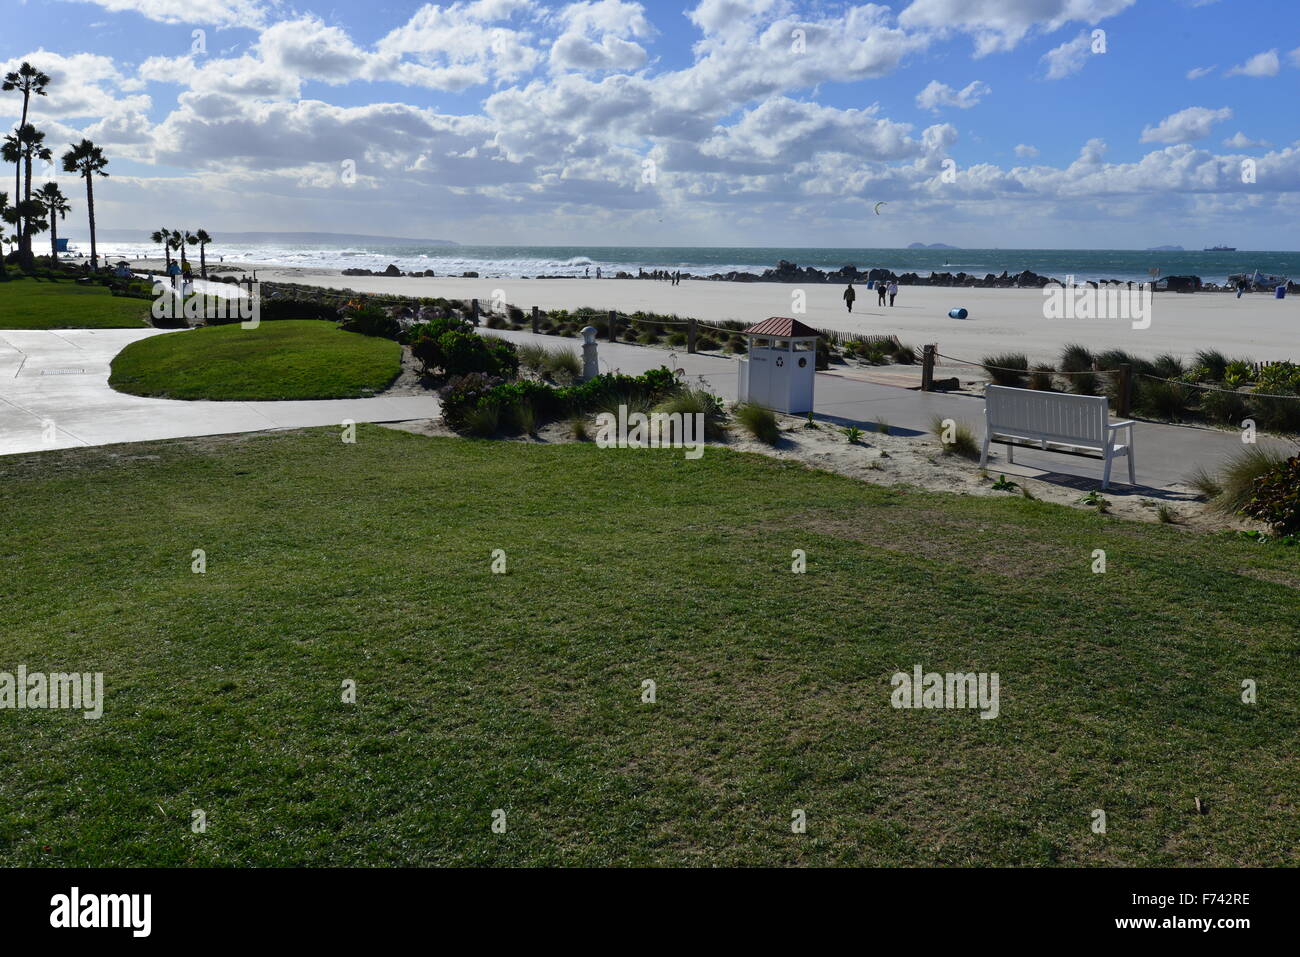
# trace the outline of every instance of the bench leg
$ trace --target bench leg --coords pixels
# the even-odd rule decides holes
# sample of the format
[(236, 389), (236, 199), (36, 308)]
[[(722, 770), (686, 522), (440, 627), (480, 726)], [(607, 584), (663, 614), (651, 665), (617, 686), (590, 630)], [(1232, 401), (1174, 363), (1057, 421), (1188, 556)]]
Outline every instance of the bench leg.
[(1113, 460), (1113, 452), (1109, 448), (1105, 450), (1105, 460), (1102, 487), (1103, 491), (1107, 490), (1109, 486), (1110, 477)]
[(986, 434), (983, 442), (980, 460), (980, 467), (982, 468), (986, 466), (988, 458), (990, 439), (990, 435), (986, 429)]
[(1129, 438), (1129, 444), (1127, 452), (1129, 481), (1130, 486), (1136, 486), (1135, 473), (1135, 464), (1131, 432)]
[(1007, 462), (1010, 464), (1014, 464), (1014, 444), (1009, 441), (1006, 444), (1006, 452)]

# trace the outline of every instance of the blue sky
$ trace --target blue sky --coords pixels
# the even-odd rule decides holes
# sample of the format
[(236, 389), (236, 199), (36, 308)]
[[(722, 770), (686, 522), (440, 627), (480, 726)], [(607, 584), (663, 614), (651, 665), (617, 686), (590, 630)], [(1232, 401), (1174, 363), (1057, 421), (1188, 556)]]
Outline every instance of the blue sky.
[[(1300, 85), (1300, 37), (1294, 4), (1277, 0), (915, 0), (883, 4), (747, 0), (541, 2), (522, 0), (292, 6), (267, 0), (27, 0), (7, 19), (0, 52), (4, 70), (27, 58), (55, 77), (49, 97), (33, 104), (33, 119), (56, 144), (89, 135), (109, 153), (111, 175), (96, 192), (101, 226), (133, 229), (184, 222), (214, 230), (324, 230), (391, 234), (487, 243), (886, 246), (921, 240), (972, 246), (1116, 247), (1227, 242), (1245, 248), (1294, 248), (1300, 202), (1300, 150), (1293, 108)], [(20, 102), (0, 97), (0, 123), (13, 123)], [(1242, 180), (1244, 162), (1254, 161), (1254, 182)]]

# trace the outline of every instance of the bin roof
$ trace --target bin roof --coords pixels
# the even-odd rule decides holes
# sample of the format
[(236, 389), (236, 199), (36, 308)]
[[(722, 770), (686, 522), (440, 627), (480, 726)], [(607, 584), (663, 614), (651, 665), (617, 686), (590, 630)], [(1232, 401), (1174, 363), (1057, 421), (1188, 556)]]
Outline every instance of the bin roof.
[(744, 330), (744, 334), (789, 338), (818, 338), (821, 334), (815, 329), (810, 327), (796, 319), (787, 317), (771, 317)]

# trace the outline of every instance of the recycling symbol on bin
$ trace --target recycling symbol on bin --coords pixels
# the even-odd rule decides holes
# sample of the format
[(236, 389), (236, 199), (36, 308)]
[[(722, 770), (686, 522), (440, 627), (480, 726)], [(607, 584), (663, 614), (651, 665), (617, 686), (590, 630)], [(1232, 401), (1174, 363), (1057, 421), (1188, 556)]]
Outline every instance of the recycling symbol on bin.
[(778, 357), (776, 360), (776, 366), (780, 367), (783, 366), (783, 357)]

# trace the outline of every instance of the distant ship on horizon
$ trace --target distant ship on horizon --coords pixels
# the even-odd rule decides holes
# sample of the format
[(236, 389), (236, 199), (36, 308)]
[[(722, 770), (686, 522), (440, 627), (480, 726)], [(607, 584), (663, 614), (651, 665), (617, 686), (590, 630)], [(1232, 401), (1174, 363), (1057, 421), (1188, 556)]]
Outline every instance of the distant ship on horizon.
[(1211, 247), (1207, 247), (1202, 251), (1209, 252), (1233, 252), (1237, 251), (1236, 247), (1220, 246), (1215, 246)]

